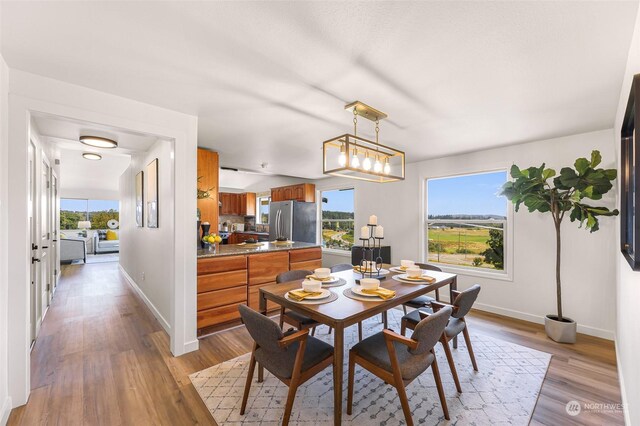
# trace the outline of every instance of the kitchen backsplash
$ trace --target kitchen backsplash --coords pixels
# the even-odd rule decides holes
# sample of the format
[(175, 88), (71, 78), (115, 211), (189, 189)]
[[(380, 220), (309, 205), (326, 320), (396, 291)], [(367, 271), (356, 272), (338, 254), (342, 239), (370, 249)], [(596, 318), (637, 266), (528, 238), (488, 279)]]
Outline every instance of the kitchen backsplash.
[(229, 226), (236, 223), (239, 224), (245, 224), (245, 231), (269, 232), (269, 225), (257, 224), (255, 222), (255, 217), (247, 217), (235, 215), (221, 215), (219, 218), (220, 228), (223, 223), (227, 222)]

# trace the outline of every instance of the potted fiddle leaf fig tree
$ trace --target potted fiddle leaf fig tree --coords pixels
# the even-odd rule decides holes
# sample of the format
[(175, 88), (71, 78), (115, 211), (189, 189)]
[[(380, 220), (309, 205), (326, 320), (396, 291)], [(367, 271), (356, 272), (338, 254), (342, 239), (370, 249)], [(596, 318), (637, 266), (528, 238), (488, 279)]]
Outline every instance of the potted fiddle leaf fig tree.
[(617, 170), (597, 168), (602, 159), (600, 152), (594, 149), (590, 159), (578, 158), (574, 164), (574, 168), (564, 167), (557, 176), (554, 169), (546, 168), (544, 163), (539, 167), (530, 167), (522, 170), (517, 165), (512, 166), (510, 173), (513, 180), (505, 183), (500, 192), (514, 204), (516, 212), (523, 203), (530, 211), (550, 214), (554, 222), (556, 238), (556, 259), (555, 266), (557, 301), (557, 315), (550, 314), (545, 317), (545, 330), (548, 336), (557, 342), (574, 343), (576, 338), (576, 322), (564, 316), (562, 308), (561, 275), (561, 225), (567, 213), (571, 222), (579, 221), (579, 226), (593, 232), (599, 230), (599, 216), (616, 216), (619, 210), (610, 210), (606, 207), (587, 204), (587, 202), (601, 200), (603, 195), (610, 191), (617, 176)]

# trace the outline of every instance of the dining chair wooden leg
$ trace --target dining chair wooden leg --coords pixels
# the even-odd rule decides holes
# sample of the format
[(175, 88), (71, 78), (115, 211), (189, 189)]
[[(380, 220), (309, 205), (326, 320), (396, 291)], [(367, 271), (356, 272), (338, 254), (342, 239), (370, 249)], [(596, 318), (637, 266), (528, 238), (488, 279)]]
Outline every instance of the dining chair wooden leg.
[(400, 334), (404, 336), (406, 331), (407, 326), (407, 322), (406, 319), (402, 319), (401, 322), (401, 329)]
[(284, 325), (284, 320), (285, 308), (283, 307), (281, 307), (280, 312), (279, 325), (282, 330)]
[[(448, 409), (444, 392), (442, 384), (438, 366), (437, 359), (434, 358), (432, 365), (431, 365), (439, 396), (443, 410), (445, 419), (450, 420)], [(435, 351), (434, 354), (435, 356)]]
[(435, 291), (435, 295), (436, 301), (440, 301), (439, 290), (440, 289), (436, 289)]
[(328, 334), (332, 334), (332, 332), (333, 328), (331, 327), (329, 327), (329, 329)]
[(459, 393), (462, 393), (462, 391), (457, 372), (448, 341), (444, 333), (441, 340), (447, 359), (454, 381), (456, 388)]
[(252, 380), (254, 373), (256, 361), (254, 355), (255, 348), (252, 353), (249, 365), (249, 369), (247, 375), (246, 383), (241, 406), (240, 415), (244, 415), (249, 394)]
[(463, 329), (463, 334), (465, 341), (473, 367), (475, 371), (478, 371), (478, 369), (473, 350), (467, 326)]
[(349, 361), (348, 384), (348, 393), (347, 410), (347, 414), (350, 415), (352, 414), (353, 392), (354, 385), (355, 363), (355, 354), (350, 351), (349, 354)]
[(262, 383), (264, 380), (264, 369), (262, 365), (258, 363), (258, 383)]
[(403, 304), (402, 306), (403, 308), (404, 315), (407, 315), (407, 309), (406, 305)]
[(384, 329), (387, 329), (388, 327), (388, 318), (387, 311), (386, 311), (382, 313), (382, 319), (383, 321)]
[(295, 397), (297, 391), (298, 385), (297, 381), (292, 380), (289, 386), (288, 394), (287, 399), (285, 406), (284, 416), (282, 422), (282, 426), (287, 426), (289, 422)]
[(314, 336), (315, 335), (316, 327), (314, 327), (316, 326), (312, 327), (311, 336)]
[(362, 322), (358, 322), (358, 331), (359, 341), (362, 341), (363, 334), (362, 327)]

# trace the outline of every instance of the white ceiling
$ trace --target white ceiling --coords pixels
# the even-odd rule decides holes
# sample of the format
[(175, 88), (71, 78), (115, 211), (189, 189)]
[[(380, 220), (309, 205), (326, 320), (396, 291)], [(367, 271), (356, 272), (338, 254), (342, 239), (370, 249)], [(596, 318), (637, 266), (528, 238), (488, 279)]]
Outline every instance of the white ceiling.
[[(111, 192), (116, 194), (119, 190), (119, 178), (129, 165), (132, 153), (146, 151), (157, 141), (156, 137), (131, 132), (106, 126), (59, 117), (46, 115), (34, 115), (33, 123), (43, 142), (49, 144), (51, 152), (55, 159), (60, 159), (60, 187), (63, 192), (68, 194), (78, 191), (94, 191), (98, 193)], [(80, 135), (89, 135), (106, 137), (118, 142), (118, 147), (113, 149), (103, 149), (89, 147), (79, 142)], [(82, 152), (93, 152), (102, 155), (102, 159), (98, 161), (85, 160), (82, 156)]]
[[(491, 147), (608, 128), (613, 125), (625, 65), (638, 6), (637, 2), (150, 2), (54, 2), (2, 2), (2, 51), (8, 66), (199, 116), (199, 145), (219, 150), (222, 165), (258, 170), (261, 162), (269, 162), (269, 172), (310, 178), (321, 177), (321, 141), (351, 130), (351, 116), (342, 109), (345, 103), (358, 99), (390, 114), (381, 125), (381, 141), (407, 151), (408, 162)], [(363, 134), (371, 136), (372, 125), (362, 122)]]

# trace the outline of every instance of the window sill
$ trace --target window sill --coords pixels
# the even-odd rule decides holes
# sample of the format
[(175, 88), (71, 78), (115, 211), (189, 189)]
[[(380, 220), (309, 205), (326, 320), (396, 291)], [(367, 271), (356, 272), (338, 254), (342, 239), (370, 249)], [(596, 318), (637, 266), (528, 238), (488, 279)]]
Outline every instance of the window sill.
[(332, 255), (336, 255), (346, 257), (351, 257), (351, 251), (334, 249), (326, 248), (322, 248), (322, 252), (328, 254)]
[(445, 264), (434, 262), (427, 262), (442, 269), (443, 272), (452, 273), (463, 276), (467, 276), (481, 278), (497, 280), (504, 281), (513, 282), (513, 278), (511, 274), (481, 270), (477, 270), (468, 268), (463, 268), (452, 266)]

